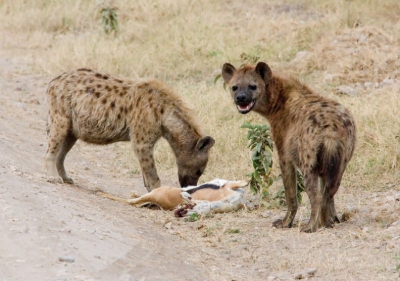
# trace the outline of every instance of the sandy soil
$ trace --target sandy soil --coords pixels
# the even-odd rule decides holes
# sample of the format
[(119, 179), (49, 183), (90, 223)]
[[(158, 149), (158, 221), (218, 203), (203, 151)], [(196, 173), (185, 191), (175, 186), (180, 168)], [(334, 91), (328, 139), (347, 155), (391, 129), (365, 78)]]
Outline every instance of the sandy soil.
[[(345, 216), (347, 220), (331, 229), (322, 229), (312, 234), (299, 233), (299, 226), (305, 223), (309, 215), (308, 201), (304, 203), (297, 216), (296, 227), (289, 229), (275, 229), (271, 227), (272, 221), (284, 215), (284, 207), (269, 209), (265, 207), (251, 212), (243, 210), (234, 213), (213, 215), (195, 222), (174, 218), (171, 212), (135, 208), (95, 196), (92, 191), (99, 188), (116, 195), (127, 197), (132, 189), (140, 193), (145, 193), (141, 176), (130, 173), (124, 154), (129, 144), (122, 143), (104, 147), (87, 145), (79, 141), (66, 158), (66, 168), (77, 185), (50, 184), (46, 181), (43, 158), (46, 148), (45, 115), (45, 87), (52, 77), (43, 77), (35, 74), (32, 68), (33, 60), (20, 51), (0, 49), (0, 280), (293, 280), (297, 279), (318, 280), (397, 280), (400, 274), (396, 267), (400, 262), (396, 257), (400, 256), (400, 186), (377, 187), (380, 192), (342, 187), (337, 196), (337, 210)], [(168, 183), (177, 185), (176, 175), (171, 175)]]

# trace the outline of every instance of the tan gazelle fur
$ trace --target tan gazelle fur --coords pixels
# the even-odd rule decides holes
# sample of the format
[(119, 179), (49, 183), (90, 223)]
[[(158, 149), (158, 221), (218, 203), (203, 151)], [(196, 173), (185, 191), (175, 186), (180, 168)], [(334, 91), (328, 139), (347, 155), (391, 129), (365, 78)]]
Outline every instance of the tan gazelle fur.
[(138, 207), (141, 207), (148, 204), (156, 204), (164, 210), (172, 210), (181, 204), (185, 204), (207, 202), (216, 202), (216, 204), (212, 211), (221, 212), (236, 209), (248, 204), (243, 198), (244, 188), (248, 183), (244, 181), (229, 181), (221, 179), (213, 179), (215, 180), (196, 186), (191, 186), (183, 188), (168, 186), (162, 186), (148, 193), (141, 196), (132, 196), (137, 198), (126, 199), (111, 195), (111, 194), (100, 191), (96, 192), (97, 195), (113, 200)]

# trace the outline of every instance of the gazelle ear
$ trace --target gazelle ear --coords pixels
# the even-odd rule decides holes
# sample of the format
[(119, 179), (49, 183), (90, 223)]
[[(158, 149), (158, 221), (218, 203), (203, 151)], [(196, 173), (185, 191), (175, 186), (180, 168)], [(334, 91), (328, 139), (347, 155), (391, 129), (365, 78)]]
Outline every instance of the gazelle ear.
[(215, 141), (212, 137), (208, 136), (206, 136), (197, 141), (196, 148), (199, 151), (207, 151), (214, 145)]
[(267, 64), (263, 62), (259, 62), (256, 66), (255, 70), (267, 84), (268, 84), (272, 77), (272, 72), (270, 68)]
[(223, 66), (222, 71), (222, 76), (223, 78), (225, 83), (228, 84), (231, 79), (236, 71), (236, 69), (233, 65), (229, 63), (225, 63)]
[(242, 188), (248, 185), (248, 182), (240, 180), (241, 181), (229, 181), (222, 186), (228, 188), (229, 188), (233, 190), (240, 188)]

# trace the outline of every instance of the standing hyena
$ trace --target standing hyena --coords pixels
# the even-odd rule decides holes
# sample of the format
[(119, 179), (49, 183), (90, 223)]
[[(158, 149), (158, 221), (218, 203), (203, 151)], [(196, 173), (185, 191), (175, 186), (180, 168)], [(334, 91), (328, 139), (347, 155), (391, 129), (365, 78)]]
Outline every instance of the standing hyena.
[(225, 63), (222, 69), (222, 75), (224, 80), (230, 87), (231, 94), (240, 113), (245, 114), (253, 110), (266, 118), (270, 122), (272, 135), (278, 152), (288, 210), (284, 219), (275, 221), (273, 226), (282, 227), (291, 227), (298, 207), (296, 196), (296, 167), (303, 173), (306, 192), (311, 202), (311, 216), (307, 225), (301, 229), (306, 232), (313, 232), (322, 226), (329, 227), (335, 222), (340, 222), (337, 215), (334, 204), (334, 196), (338, 189), (346, 166), (352, 156), (355, 147), (356, 137), (355, 124), (351, 113), (342, 105), (315, 93), (296, 79), (281, 77), (273, 73), (267, 64), (260, 62), (256, 67), (245, 66), (237, 71), (231, 64)]
[(79, 69), (62, 74), (50, 82), (47, 92), (47, 101), (49, 109), (48, 137), (49, 143), (45, 159), (48, 176), (50, 181), (73, 183), (64, 169), (64, 160), (68, 152), (78, 139), (95, 144), (107, 144), (119, 141), (131, 141), (134, 150), (139, 160), (145, 185), (149, 191), (160, 186), (160, 182), (156, 169), (153, 156), (153, 149), (156, 142), (162, 137), (168, 141), (176, 157), (178, 169), (179, 181), (181, 186), (196, 185), (199, 178), (203, 173), (208, 161), (209, 149), (214, 145), (214, 139), (209, 136), (204, 136), (196, 124), (189, 109), (185, 106), (181, 99), (161, 83), (153, 80), (139, 81), (123, 80), (88, 69)]

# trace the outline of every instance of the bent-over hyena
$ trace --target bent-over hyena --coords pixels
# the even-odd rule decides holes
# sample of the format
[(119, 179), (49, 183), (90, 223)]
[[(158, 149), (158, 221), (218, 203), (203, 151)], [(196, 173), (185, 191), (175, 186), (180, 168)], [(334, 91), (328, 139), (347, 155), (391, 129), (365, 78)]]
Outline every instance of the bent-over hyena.
[(237, 70), (229, 63), (223, 64), (222, 73), (224, 81), (229, 85), (232, 96), (239, 112), (245, 114), (253, 110), (266, 118), (271, 126), (272, 137), (277, 148), (285, 191), (286, 201), (288, 209), (284, 219), (275, 221), (273, 226), (282, 227), (291, 227), (298, 207), (296, 196), (296, 167), (303, 173), (306, 192), (311, 202), (311, 216), (307, 225), (301, 229), (306, 232), (315, 232), (320, 226), (329, 227), (335, 222), (340, 222), (334, 206), (334, 196), (338, 189), (346, 166), (353, 154), (356, 141), (356, 132), (355, 123), (351, 113), (343, 105), (314, 93), (310, 88), (293, 78), (287, 78), (276, 75), (266, 63), (260, 62), (255, 66), (245, 66)]
[(134, 150), (139, 160), (145, 184), (149, 191), (160, 186), (160, 181), (157, 173), (153, 156), (153, 149), (156, 142), (162, 137), (168, 141), (175, 155), (178, 168), (179, 181), (181, 186), (196, 185), (208, 162), (209, 150), (214, 145), (214, 139), (209, 136), (204, 136), (197, 125), (190, 111), (180, 98), (160, 82), (153, 80), (145, 80), (135, 81), (124, 79), (120, 79), (89, 69), (84, 68), (64, 73), (51, 81), (47, 90), (47, 101), (49, 109), (48, 128), (48, 135), (49, 141), (45, 159), (48, 176), (50, 181), (73, 182), (68, 176), (64, 168), (64, 160), (68, 152), (78, 139), (95, 144), (108, 144), (120, 141), (131, 141)]

